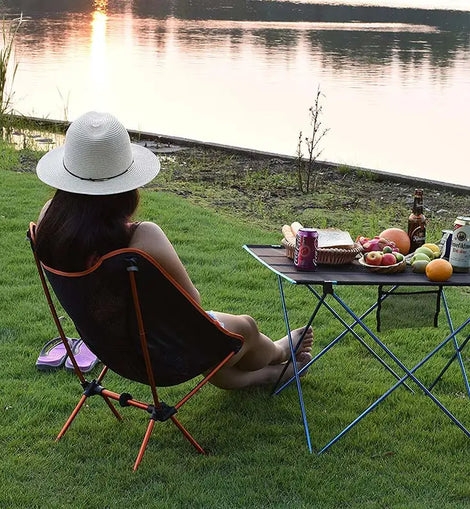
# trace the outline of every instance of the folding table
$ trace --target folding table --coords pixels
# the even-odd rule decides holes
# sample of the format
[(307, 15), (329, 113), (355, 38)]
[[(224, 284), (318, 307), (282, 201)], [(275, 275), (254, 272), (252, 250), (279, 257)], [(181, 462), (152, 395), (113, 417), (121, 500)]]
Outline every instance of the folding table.
[[(454, 327), (444, 289), (451, 286), (470, 286), (470, 273), (454, 273), (448, 281), (440, 283), (431, 282), (424, 275), (412, 272), (410, 266), (403, 272), (385, 274), (371, 271), (356, 262), (349, 264), (332, 266), (319, 265), (317, 270), (309, 272), (297, 270), (292, 261), (285, 256), (285, 247), (276, 245), (244, 245), (244, 249), (258, 261), (276, 275), (291, 352), (291, 359), (294, 358), (296, 347), (293, 343), (289, 321), (289, 315), (283, 286), (285, 282), (307, 288), (314, 298), (315, 305), (308, 321), (307, 326), (312, 324), (317, 313), (322, 306), (332, 313), (335, 318), (345, 327), (344, 331), (319, 352), (306, 366), (299, 370), (293, 361), (294, 375), (283, 383), (277, 382), (272, 392), (277, 395), (292, 382), (296, 383), (305, 433), (309, 450), (313, 452), (306, 415), (300, 375), (342, 339), (347, 333), (351, 333), (396, 379), (396, 383), (323, 447), (316, 452), (320, 454), (330, 447), (395, 390), (402, 385), (412, 392), (414, 391), (405, 383), (411, 380), (470, 438), (470, 432), (431, 392), (432, 388), (452, 362), (457, 359), (460, 367), (468, 398), (470, 398), (470, 387), (461, 352), (470, 338), (470, 333), (459, 346), (457, 336), (470, 322), (470, 316), (460, 326)], [(378, 286), (387, 285), (392, 287), (391, 291), (401, 286), (439, 287), (443, 306), (450, 332), (440, 343), (419, 362), (409, 370), (390, 348), (363, 322), (364, 318), (376, 308), (381, 299), (359, 316), (353, 310), (337, 293), (335, 288), (342, 285)], [(453, 342), (454, 354), (429, 389), (416, 377), (416, 371), (449, 342)], [(390, 359), (401, 374), (396, 373), (394, 369), (366, 343), (362, 337), (354, 330), (357, 325), (383, 350), (385, 359)], [(349, 325), (326, 299), (331, 299), (354, 320)], [(387, 298), (388, 292), (379, 298)], [(313, 288), (320, 285), (321, 291)]]

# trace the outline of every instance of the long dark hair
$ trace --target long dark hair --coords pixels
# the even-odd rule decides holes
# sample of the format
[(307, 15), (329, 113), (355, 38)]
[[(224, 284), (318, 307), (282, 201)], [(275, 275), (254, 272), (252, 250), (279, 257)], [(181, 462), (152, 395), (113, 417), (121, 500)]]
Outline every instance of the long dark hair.
[(65, 271), (83, 271), (90, 265), (90, 261), (113, 250), (128, 247), (132, 233), (129, 227), (129, 221), (138, 206), (139, 198), (138, 189), (118, 194), (97, 196), (78, 194), (57, 190), (47, 210), (38, 227), (36, 237), (36, 248), (39, 259), (48, 266)]

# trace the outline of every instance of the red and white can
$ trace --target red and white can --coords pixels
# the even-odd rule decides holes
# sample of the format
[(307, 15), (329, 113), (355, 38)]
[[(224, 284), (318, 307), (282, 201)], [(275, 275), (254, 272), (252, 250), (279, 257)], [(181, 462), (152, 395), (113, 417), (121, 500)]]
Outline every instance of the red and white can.
[(470, 267), (470, 217), (459, 216), (454, 223), (454, 230), (452, 236), (452, 240), (449, 261), (452, 265), (455, 272), (468, 272)]
[(296, 236), (296, 243), (294, 255), (294, 265), (298, 270), (311, 271), (315, 270), (317, 266), (318, 233), (318, 231), (312, 228), (300, 228)]

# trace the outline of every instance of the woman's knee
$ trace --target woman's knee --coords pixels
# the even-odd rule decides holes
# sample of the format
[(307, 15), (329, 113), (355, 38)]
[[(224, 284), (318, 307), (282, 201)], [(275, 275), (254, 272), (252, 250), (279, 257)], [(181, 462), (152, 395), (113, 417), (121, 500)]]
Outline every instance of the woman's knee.
[(259, 331), (258, 326), (254, 318), (249, 315), (240, 315), (239, 318), (242, 324), (243, 333), (242, 334), (246, 340), (257, 337), (259, 335)]

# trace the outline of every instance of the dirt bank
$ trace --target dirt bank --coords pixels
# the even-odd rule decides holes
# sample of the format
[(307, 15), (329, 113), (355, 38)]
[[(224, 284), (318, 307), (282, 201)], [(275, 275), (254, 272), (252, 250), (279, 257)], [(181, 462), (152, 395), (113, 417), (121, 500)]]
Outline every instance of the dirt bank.
[[(235, 214), (246, 221), (255, 222), (270, 228), (278, 228), (282, 223), (298, 220), (304, 224), (320, 227), (334, 226), (347, 229), (354, 234), (373, 235), (390, 226), (406, 228), (406, 220), (411, 208), (413, 192), (416, 186), (424, 189), (425, 213), (429, 220), (429, 230), (434, 238), (440, 237), (440, 229), (451, 228), (456, 215), (470, 215), (470, 192), (418, 181), (396, 179), (385, 175), (348, 167), (317, 166), (312, 179), (312, 191), (303, 194), (299, 189), (296, 161), (270, 155), (218, 148), (190, 143), (185, 146), (160, 138), (131, 134), (134, 142), (146, 145), (158, 154), (162, 162), (162, 171), (158, 177), (148, 188), (176, 193), (192, 201), (215, 209), (222, 213)], [(22, 151), (18, 171), (34, 171), (38, 153), (31, 151)], [(55, 128), (66, 126), (54, 123)]]
[(429, 226), (438, 232), (443, 228), (451, 227), (457, 215), (470, 214), (470, 193), (449, 191), (414, 182), (396, 182), (388, 179), (384, 176), (343, 167), (338, 169), (327, 166), (318, 166), (313, 177), (313, 190), (307, 194), (299, 191), (296, 161), (273, 157), (236, 153), (204, 147), (191, 147), (172, 153), (159, 153), (162, 160), (162, 173), (150, 187), (173, 192), (222, 211), (234, 213), (250, 221), (255, 221), (270, 227), (275, 227), (295, 218), (306, 224), (322, 227), (333, 226), (347, 228), (355, 233), (358, 229), (371, 236), (378, 228), (391, 226), (406, 227), (406, 219), (411, 209), (413, 192), (416, 186), (423, 187), (425, 199), (425, 212), (430, 221)]

